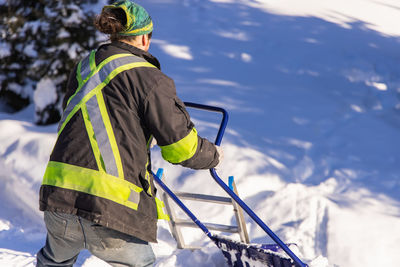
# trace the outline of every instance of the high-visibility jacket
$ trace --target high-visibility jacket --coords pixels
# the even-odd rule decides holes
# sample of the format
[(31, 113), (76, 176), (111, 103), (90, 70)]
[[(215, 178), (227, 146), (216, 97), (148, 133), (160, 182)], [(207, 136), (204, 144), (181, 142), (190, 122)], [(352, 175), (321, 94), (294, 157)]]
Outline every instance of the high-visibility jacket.
[(80, 61), (70, 76), (64, 101), (64, 111), (58, 129), (58, 137), (45, 172), (40, 192), (40, 209), (78, 215), (93, 222), (139, 238), (151, 242), (156, 242), (157, 218), (164, 216), (161, 211), (162, 203), (155, 197), (156, 191), (150, 171), (151, 169), (149, 145), (153, 136), (160, 147), (163, 158), (172, 163), (195, 169), (206, 169), (214, 167), (218, 164), (218, 153), (213, 144), (198, 135), (182, 102), (177, 96), (173, 81), (160, 71), (158, 60), (148, 53), (122, 42), (115, 42), (101, 46)]

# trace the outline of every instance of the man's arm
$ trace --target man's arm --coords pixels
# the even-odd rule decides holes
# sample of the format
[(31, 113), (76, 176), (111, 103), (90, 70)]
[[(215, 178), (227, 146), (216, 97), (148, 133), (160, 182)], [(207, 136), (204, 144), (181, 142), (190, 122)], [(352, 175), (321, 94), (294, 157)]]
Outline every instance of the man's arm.
[(199, 136), (182, 101), (176, 95), (175, 86), (172, 80), (168, 78), (163, 78), (150, 93), (146, 99), (144, 113), (146, 124), (157, 141), (164, 159), (171, 163), (194, 169), (209, 169), (215, 167), (219, 162), (219, 155), (214, 144), (206, 139)]

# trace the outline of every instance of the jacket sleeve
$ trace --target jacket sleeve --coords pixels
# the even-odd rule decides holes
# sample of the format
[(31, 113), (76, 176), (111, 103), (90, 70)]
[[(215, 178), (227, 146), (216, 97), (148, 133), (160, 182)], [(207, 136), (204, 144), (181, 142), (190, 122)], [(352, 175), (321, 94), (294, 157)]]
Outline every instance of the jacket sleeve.
[(185, 167), (196, 169), (209, 169), (215, 167), (219, 161), (219, 155), (214, 145), (206, 139), (198, 136), (197, 132), (182, 101), (177, 97), (174, 82), (167, 77), (163, 77), (158, 81), (156, 85), (151, 91), (144, 102), (144, 116), (146, 126), (157, 141), (158, 146), (161, 148), (161, 154), (165, 160), (173, 164), (179, 164)]

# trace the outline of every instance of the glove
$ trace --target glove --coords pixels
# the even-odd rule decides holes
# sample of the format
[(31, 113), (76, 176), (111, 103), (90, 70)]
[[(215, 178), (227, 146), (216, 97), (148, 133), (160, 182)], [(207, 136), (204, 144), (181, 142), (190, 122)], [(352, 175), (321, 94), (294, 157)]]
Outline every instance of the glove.
[(216, 169), (222, 166), (221, 165), (221, 164), (223, 160), (224, 156), (222, 148), (219, 146), (215, 146), (217, 151), (219, 155), (218, 161), (219, 160), (218, 164), (214, 167)]

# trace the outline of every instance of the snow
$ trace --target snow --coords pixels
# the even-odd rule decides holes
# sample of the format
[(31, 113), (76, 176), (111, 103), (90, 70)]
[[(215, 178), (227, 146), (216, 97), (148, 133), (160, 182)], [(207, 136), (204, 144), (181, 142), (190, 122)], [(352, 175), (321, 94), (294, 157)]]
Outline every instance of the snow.
[(189, 60), (193, 60), (193, 57), (190, 51), (190, 47), (180, 45), (172, 44), (167, 43), (166, 41), (154, 39), (152, 42), (154, 44), (160, 46), (161, 50), (165, 53), (173, 57), (180, 59)]
[(75, 4), (69, 4), (66, 8), (62, 8), (61, 11), (61, 12), (63, 16), (63, 24), (71, 24), (82, 21), (82, 18), (85, 16), (83, 12), (78, 8), (80, 7)]
[[(21, 266), (28, 267), (32, 267), (36, 266), (35, 262), (35, 258), (30, 255), (29, 253), (25, 253), (6, 249), (0, 249), (0, 263), (4, 266), (23, 267)], [(5, 264), (10, 264), (8, 265)]]
[(7, 221), (0, 220), (0, 232), (6, 230), (6, 231), (10, 229), (10, 223)]
[(252, 56), (249, 54), (245, 53), (241, 53), (241, 57), (242, 61), (247, 62), (251, 62), (252, 60)]
[(23, 53), (29, 57), (37, 57), (37, 55), (38, 55), (36, 50), (35, 49), (34, 43), (29, 43), (31, 44), (26, 45), (24, 49)]
[(69, 48), (68, 46), (68, 49), (65, 49), (68, 51), (68, 55), (72, 58), (76, 58), (77, 57), (79, 53), (82, 49), (80, 45), (76, 43), (72, 44)]
[(399, 35), (399, 30), (396, 23), (400, 6), (399, 2), (395, 0), (354, 0), (350, 1), (344, 0), (327, 0), (323, 1), (315, 0), (299, 1), (283, 0), (279, 1), (269, 0), (261, 0), (249, 1), (243, 0), (240, 2), (255, 7), (260, 8), (273, 13), (278, 14), (294, 16), (314, 16), (332, 22), (336, 23), (344, 27), (351, 28), (352, 22), (359, 21), (365, 22), (365, 27), (389, 35)]
[[(24, 33), (29, 32), (33, 35), (36, 35), (39, 29), (43, 28), (47, 28), (48, 27), (48, 23), (47, 22), (35, 21), (31, 21), (33, 22), (28, 22), (24, 24), (22, 29), (20, 30)], [(27, 53), (25, 53), (29, 56), (35, 57), (35, 55), (31, 55)], [(33, 51), (33, 48), (32, 49)]]
[(56, 102), (57, 98), (57, 96), (56, 87), (53, 81), (49, 78), (42, 78), (38, 83), (34, 92), (34, 102), (37, 110), (42, 110), (48, 105)]
[[(23, 86), (17, 83), (9, 83), (8, 85), (8, 89), (25, 98), (31, 98), (32, 96), (32, 91), (31, 89), (32, 85), (30, 81), (28, 79), (27, 82), (24, 86), (23, 84)], [(19, 65), (15, 64), (9, 67), (11, 67), (17, 69), (20, 67)]]
[(11, 53), (9, 44), (8, 44), (4, 42), (0, 42), (0, 58), (2, 58), (10, 56)]
[(65, 31), (67, 30), (63, 28), (61, 29), (60, 29), (57, 35), (57, 38), (61, 39), (65, 38), (69, 38), (70, 37), (70, 33), (67, 31)]
[(249, 41), (250, 38), (246, 32), (238, 30), (229, 31), (225, 31), (219, 30), (221, 31), (215, 31), (214, 33), (219, 36), (230, 39), (242, 41)]
[[(223, 142), (224, 161), (217, 173), (225, 180), (233, 174), (241, 197), (268, 226), (286, 243), (296, 243), (299, 257), (314, 267), (352, 267), (397, 266), (400, 259), (400, 168), (400, 134), (400, 66), (399, 62), (400, 4), (395, 0), (316, 1), (230, 0), (149, 0), (138, 2), (148, 10), (154, 20), (155, 30), (151, 52), (159, 58), (164, 72), (175, 80), (178, 95), (185, 101), (221, 106), (228, 110), (230, 118)], [(0, 234), (0, 266), (34, 266), (34, 255), (45, 242), (45, 231), (38, 205), (38, 191), (49, 154), (56, 139), (56, 125), (41, 127), (34, 125), (34, 106), (15, 114), (0, 113)], [(203, 248), (195, 251), (177, 249), (166, 222), (160, 221), (158, 243), (152, 245), (156, 255), (158, 267), (187, 266), (224, 266), (224, 258), (217, 248), (198, 229), (184, 229), (185, 243)], [(193, 171), (169, 164), (161, 159), (158, 148), (153, 149), (153, 166), (165, 168), (165, 182), (174, 190), (215, 195), (226, 195), (212, 180), (207, 171)], [(204, 222), (234, 223), (232, 209), (223, 206), (188, 203), (193, 212)], [(219, 124), (219, 115), (190, 110), (200, 134), (213, 140)], [(246, 223), (252, 243), (272, 243), (271, 239), (245, 214)], [(44, 105), (53, 95), (51, 82), (44, 80), (41, 88), (34, 97), (37, 105)], [(75, 266), (109, 266), (84, 250)], [(97, 2), (91, 10), (100, 10), (102, 5)], [(15, 91), (24, 91), (19, 87)]]
[(199, 83), (204, 84), (206, 84), (215, 85), (231, 87), (240, 87), (240, 85), (238, 83), (230, 81), (217, 79), (200, 79), (196, 81)]

